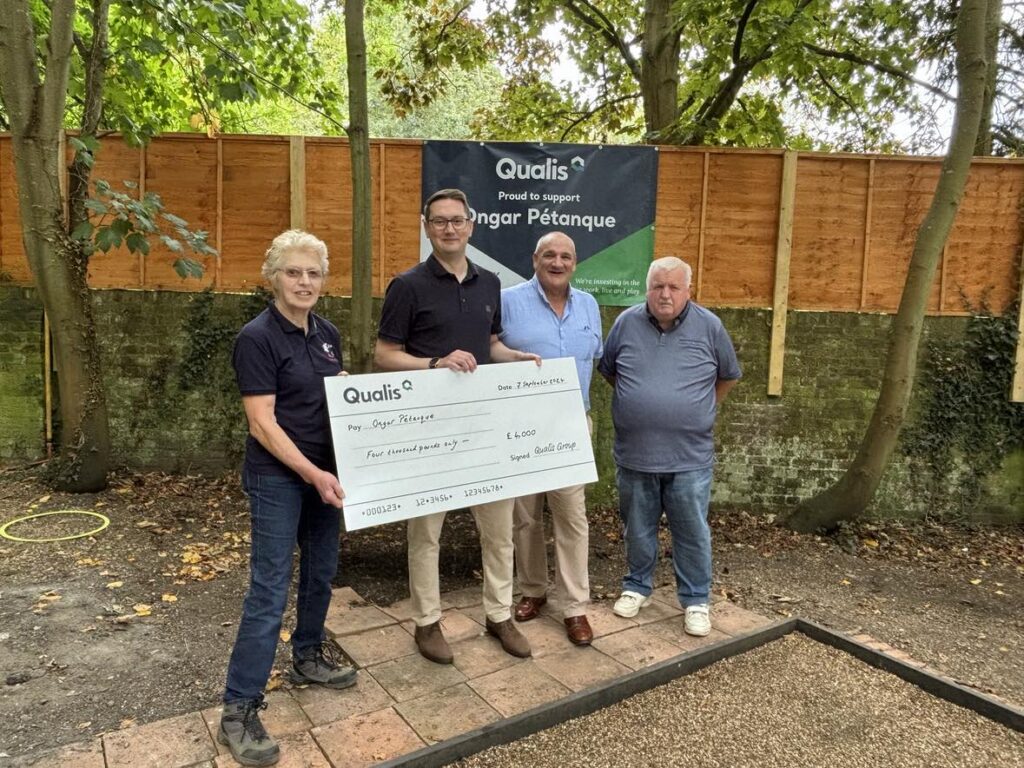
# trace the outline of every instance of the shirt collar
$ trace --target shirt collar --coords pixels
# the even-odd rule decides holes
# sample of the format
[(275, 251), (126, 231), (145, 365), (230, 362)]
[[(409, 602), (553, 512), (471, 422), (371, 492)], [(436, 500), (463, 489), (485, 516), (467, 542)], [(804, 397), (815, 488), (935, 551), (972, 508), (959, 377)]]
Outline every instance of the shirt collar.
[[(440, 278), (450, 275), (454, 278), (455, 276), (445, 268), (432, 252), (426, 261), (427, 267), (434, 276)], [(467, 256), (467, 272), (463, 282), (467, 282), (476, 278), (479, 274), (476, 266)]]
[[(303, 329), (297, 326), (284, 316), (276, 306), (272, 300), (268, 305), (272, 315), (277, 321), (284, 333), (303, 333)], [(307, 336), (315, 336), (319, 331), (319, 327), (314, 313), (310, 312), (309, 317), (309, 330)]]
[[(532, 278), (528, 281), (534, 288), (544, 303), (550, 306), (550, 302), (535, 273)], [(567, 297), (567, 306), (572, 303), (572, 300), (575, 290), (570, 284)]]
[[(673, 319), (671, 328), (668, 331), (674, 330), (682, 324), (688, 314), (692, 302), (688, 299), (683, 309), (677, 317)], [(645, 298), (644, 307), (648, 321), (661, 333), (666, 331), (662, 329), (659, 321), (650, 311), (649, 305)]]

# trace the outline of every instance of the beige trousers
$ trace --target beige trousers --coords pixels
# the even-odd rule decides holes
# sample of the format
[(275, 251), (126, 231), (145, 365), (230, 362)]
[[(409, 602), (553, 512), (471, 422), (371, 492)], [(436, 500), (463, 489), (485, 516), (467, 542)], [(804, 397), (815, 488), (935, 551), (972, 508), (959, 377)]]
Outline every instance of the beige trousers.
[[(487, 617), (493, 622), (501, 622), (510, 619), (513, 590), (513, 498), (471, 507), (480, 537), (483, 569), (483, 607)], [(411, 597), (412, 617), (416, 625), (425, 626), (437, 621), (442, 617), (439, 584), (439, 540), (446, 513), (442, 512), (411, 519), (407, 523), (409, 585)]]
[(548, 567), (543, 515), (545, 496), (551, 511), (554, 535), (555, 574), (554, 593), (550, 599), (553, 609), (565, 618), (584, 615), (590, 595), (588, 569), (589, 528), (586, 513), (584, 485), (582, 484), (516, 499), (514, 510), (514, 532), (516, 568), (520, 590), (524, 596), (539, 597), (546, 595)]

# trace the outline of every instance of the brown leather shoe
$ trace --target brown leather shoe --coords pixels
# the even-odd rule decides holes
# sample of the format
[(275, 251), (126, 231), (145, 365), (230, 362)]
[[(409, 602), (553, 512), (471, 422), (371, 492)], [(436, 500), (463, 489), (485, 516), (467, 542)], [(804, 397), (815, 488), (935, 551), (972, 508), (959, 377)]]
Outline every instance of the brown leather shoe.
[(590, 645), (593, 639), (593, 632), (585, 615), (564, 618), (568, 638), (574, 645), (581, 646), (585, 646)]
[(431, 661), (441, 664), (453, 664), (453, 654), (440, 628), (440, 620), (431, 624), (423, 626), (416, 626), (414, 634), (415, 641), (421, 655)]
[(514, 612), (516, 621), (528, 621), (535, 618), (539, 615), (540, 608), (546, 604), (546, 596), (536, 597), (531, 597), (523, 595), (518, 602)]
[(493, 622), (488, 618), (485, 623), (487, 632), (499, 640), (504, 650), (511, 655), (523, 658), (530, 657), (532, 653), (528, 640), (524, 637), (514, 625), (511, 619), (500, 622)]

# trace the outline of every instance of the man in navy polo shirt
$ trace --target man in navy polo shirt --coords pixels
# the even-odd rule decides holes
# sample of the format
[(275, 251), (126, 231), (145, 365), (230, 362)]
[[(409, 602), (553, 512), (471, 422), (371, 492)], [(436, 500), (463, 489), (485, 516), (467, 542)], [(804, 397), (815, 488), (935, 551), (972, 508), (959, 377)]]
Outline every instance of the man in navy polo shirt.
[[(562, 232), (550, 232), (540, 238), (533, 253), (533, 279), (502, 291), (503, 341), (514, 348), (535, 352), (545, 358), (571, 357), (575, 359), (585, 410), (589, 413), (589, 392), (594, 360), (600, 357), (602, 349), (601, 318), (596, 300), (589, 294), (570, 285), (577, 261), (574, 241)], [(586, 513), (584, 484), (580, 484), (520, 498), (515, 501), (514, 520), (516, 569), (522, 596), (516, 606), (516, 621), (528, 621), (538, 616), (541, 608), (547, 601), (548, 568), (543, 513), (546, 500), (550, 508), (554, 533), (555, 569), (554, 607), (561, 614), (569, 640), (577, 645), (589, 645), (594, 637), (585, 612), (590, 596), (588, 572), (589, 529)]]
[[(510, 349), (497, 339), (502, 330), (499, 277), (473, 264), (465, 254), (473, 227), (466, 195), (459, 189), (444, 189), (430, 195), (423, 210), (422, 224), (433, 249), (430, 258), (394, 278), (386, 291), (375, 350), (375, 364), (384, 371), (448, 368), (457, 372), (472, 373), (480, 363), (539, 360), (537, 355)], [(524, 658), (532, 654), (528, 642), (511, 621), (513, 565), (513, 499), (509, 499), (471, 507), (481, 539), (483, 574), (483, 600), (487, 631), (498, 639), (507, 653)], [(444, 512), (410, 519), (407, 523), (409, 579), (416, 643), (422, 656), (441, 664), (453, 663), (453, 655), (440, 627), (441, 609), (439, 582), (439, 539), (445, 516)]]
[(710, 530), (707, 521), (714, 460), (713, 429), (717, 408), (742, 375), (732, 343), (719, 318), (690, 300), (691, 268), (675, 256), (653, 260), (648, 273), (646, 302), (627, 309), (619, 316), (608, 335), (598, 369), (614, 387), (612, 410), (615, 432), (614, 455), (626, 547), (628, 573), (623, 580), (623, 590), (612, 611), (629, 619), (650, 603), (658, 547), (657, 532), (663, 510), (672, 535), (672, 556), (679, 602), (685, 608), (685, 632), (702, 637), (710, 633), (709, 598), (712, 575)]

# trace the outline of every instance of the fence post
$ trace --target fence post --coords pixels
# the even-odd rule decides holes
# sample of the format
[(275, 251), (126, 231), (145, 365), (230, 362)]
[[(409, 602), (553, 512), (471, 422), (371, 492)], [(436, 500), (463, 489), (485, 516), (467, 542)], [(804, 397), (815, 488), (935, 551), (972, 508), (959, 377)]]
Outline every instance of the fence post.
[(304, 229), (306, 214), (306, 177), (305, 154), (305, 138), (301, 136), (291, 136), (290, 141), (290, 226), (294, 229)]
[(866, 304), (867, 286), (872, 227), (872, 214), (874, 190), (875, 158), (869, 160), (865, 208), (864, 235), (862, 258), (859, 310), (863, 311)]
[(767, 395), (772, 396), (781, 396), (782, 390), (789, 284), (790, 263), (794, 214), (797, 156), (796, 151), (785, 151), (783, 162), (776, 255), (771, 340)]
[(1010, 399), (1013, 402), (1024, 402), (1024, 245), (1022, 245), (1019, 275), (1018, 298), (1018, 320), (1017, 324), (1018, 336), (1016, 349), (1013, 380)]

